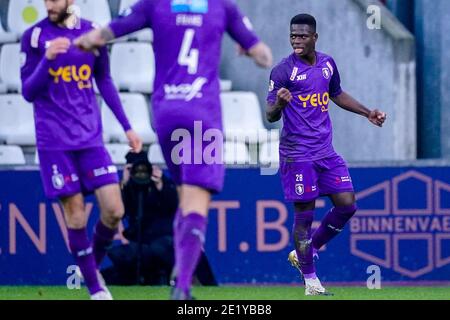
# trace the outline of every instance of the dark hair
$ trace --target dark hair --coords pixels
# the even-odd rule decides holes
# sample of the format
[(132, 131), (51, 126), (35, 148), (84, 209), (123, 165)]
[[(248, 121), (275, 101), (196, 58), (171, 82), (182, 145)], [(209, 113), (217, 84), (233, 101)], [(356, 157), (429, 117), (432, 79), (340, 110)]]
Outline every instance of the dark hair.
[(128, 164), (149, 163), (148, 157), (146, 152), (142, 150), (141, 152), (137, 153), (131, 152), (131, 151), (127, 153), (126, 158), (127, 165)]
[(291, 26), (295, 24), (304, 25), (306, 25), (311, 26), (315, 33), (317, 25), (316, 20), (312, 15), (306, 14), (298, 14), (291, 19), (291, 23), (290, 24)]
[[(151, 163), (149, 162), (147, 153), (144, 151), (142, 151), (138, 153), (134, 153), (130, 151), (126, 156), (127, 164), (132, 164), (130, 172), (131, 176), (130, 182), (131, 181), (139, 185), (147, 185), (151, 182), (150, 177), (152, 174), (153, 169)], [(144, 165), (146, 168), (149, 175), (148, 179), (144, 180), (141, 180), (137, 178), (135, 178), (135, 176), (137, 169), (139, 165)]]

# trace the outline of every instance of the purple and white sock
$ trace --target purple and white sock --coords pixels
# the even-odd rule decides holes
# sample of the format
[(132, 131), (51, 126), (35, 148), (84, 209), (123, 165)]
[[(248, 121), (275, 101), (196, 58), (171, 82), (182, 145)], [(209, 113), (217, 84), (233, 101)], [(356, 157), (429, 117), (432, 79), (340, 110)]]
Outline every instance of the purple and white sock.
[(303, 275), (308, 275), (315, 274), (315, 269), (313, 257), (313, 251), (311, 235), (311, 228), (314, 216), (314, 211), (305, 211), (303, 212), (296, 212), (295, 215), (293, 229), (293, 238), (296, 251), (300, 266), (300, 269)]
[(118, 231), (118, 229), (111, 229), (106, 226), (99, 220), (96, 225), (94, 229), (93, 238), (93, 250), (97, 267), (99, 267), (102, 261), (106, 255), (107, 248), (112, 244), (114, 237)]
[(314, 249), (315, 248), (318, 250), (324, 245), (328, 243), (332, 239), (342, 231), (346, 224), (351, 218), (355, 213), (357, 209), (356, 205), (350, 205), (352, 206), (340, 207), (336, 207), (331, 209), (326, 215), (318, 229), (314, 233), (312, 239)]
[(191, 213), (183, 217), (183, 221), (176, 237), (177, 238), (178, 246), (176, 249), (176, 262), (177, 278), (176, 287), (181, 289), (185, 292), (189, 292), (192, 282), (193, 275), (199, 260), (204, 242), (207, 225), (207, 218), (197, 213)]
[(68, 228), (68, 235), (69, 245), (71, 252), (74, 257), (76, 262), (79, 267), (82, 274), (85, 282), (90, 294), (92, 295), (102, 290), (97, 277), (97, 268), (91, 245), (89, 240), (87, 234), (86, 228), (80, 229), (72, 229)]

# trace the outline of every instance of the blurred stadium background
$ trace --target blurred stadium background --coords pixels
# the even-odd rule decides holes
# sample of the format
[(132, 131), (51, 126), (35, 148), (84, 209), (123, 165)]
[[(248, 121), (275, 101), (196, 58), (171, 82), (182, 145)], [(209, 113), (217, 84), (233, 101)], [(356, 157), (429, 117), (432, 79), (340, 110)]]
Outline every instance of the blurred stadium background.
[[(236, 0), (249, 17), (258, 34), (271, 46), (277, 61), (291, 52), (288, 35), (290, 17), (301, 12), (312, 13), (318, 20), (319, 50), (333, 55), (340, 69), (343, 87), (368, 106), (379, 108), (388, 113), (388, 122), (382, 130), (368, 125), (367, 120), (330, 107), (334, 128), (334, 146), (349, 163), (358, 198), (360, 210), (340, 237), (322, 252), (317, 271), (326, 284), (366, 284), (368, 265), (379, 265), (384, 285), (448, 285), (450, 281), (450, 104), (450, 65), (447, 58), (450, 47), (450, 12), (450, 2), (446, 0), (389, 0), (381, 2), (374, 0)], [(225, 151), (225, 160), (228, 165), (225, 190), (212, 203), (206, 249), (219, 284), (298, 284), (298, 275), (285, 260), (292, 247), (289, 234), (292, 223), (292, 208), (284, 203), (278, 175), (261, 175), (260, 167), (278, 163), (277, 140), (267, 139), (266, 130), (280, 128), (265, 122), (264, 109), (269, 74), (237, 56), (235, 46), (228, 37), (224, 42), (221, 69), (224, 126), (228, 140)], [(64, 241), (66, 234), (59, 205), (44, 199), (37, 164), (32, 107), (20, 96), (20, 34), (46, 15), (43, 0), (0, 0), (0, 285), (64, 285), (68, 276), (66, 269), (72, 262)], [(121, 92), (121, 98), (133, 126), (144, 139), (150, 160), (155, 163), (164, 163), (152, 126), (150, 103), (154, 70), (151, 29), (115, 42), (110, 46), (112, 75)], [(135, 0), (76, 0), (83, 17), (104, 25)], [(102, 103), (104, 138), (116, 164), (125, 163), (126, 139), (112, 114)], [(381, 29), (371, 29), (366, 25), (373, 12), (368, 7), (376, 4), (381, 16)], [(318, 200), (316, 221), (321, 219), (330, 206), (328, 200)], [(262, 133), (263, 139), (247, 134), (256, 127)], [(90, 198), (92, 216), (98, 214), (95, 202)]]

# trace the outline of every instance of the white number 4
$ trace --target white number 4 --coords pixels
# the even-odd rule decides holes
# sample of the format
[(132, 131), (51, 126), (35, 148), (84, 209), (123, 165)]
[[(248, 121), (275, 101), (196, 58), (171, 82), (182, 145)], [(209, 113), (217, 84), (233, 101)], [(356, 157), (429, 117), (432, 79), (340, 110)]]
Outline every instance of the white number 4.
[(191, 48), (194, 36), (195, 36), (195, 30), (191, 29), (187, 29), (185, 32), (180, 52), (178, 58), (178, 63), (182, 66), (188, 66), (188, 74), (196, 74), (198, 69), (199, 51), (200, 50)]

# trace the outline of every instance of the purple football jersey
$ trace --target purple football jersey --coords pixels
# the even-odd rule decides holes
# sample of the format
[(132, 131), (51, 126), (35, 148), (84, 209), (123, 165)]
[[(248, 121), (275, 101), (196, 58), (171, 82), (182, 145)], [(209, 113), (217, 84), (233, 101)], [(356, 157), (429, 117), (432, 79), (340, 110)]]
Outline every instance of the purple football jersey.
[(219, 80), (219, 67), (221, 52), (222, 35), (226, 32), (245, 49), (249, 49), (259, 41), (256, 35), (252, 32), (249, 20), (241, 14), (234, 2), (230, 0), (141, 0), (122, 14), (122, 18), (112, 22), (110, 27), (117, 38), (138, 30), (149, 27), (153, 30), (154, 38), (153, 46), (156, 63), (156, 71), (152, 101), (156, 130), (172, 121), (181, 121), (185, 123), (201, 120), (209, 127), (222, 129), (222, 123), (219, 95), (220, 91)]
[(332, 125), (328, 110), (330, 98), (338, 96), (342, 93), (338, 69), (333, 59), (328, 55), (316, 52), (317, 63), (311, 66), (302, 61), (294, 54), (282, 60), (272, 71), (270, 79), (270, 86), (267, 101), (272, 104), (276, 102), (278, 90), (284, 87), (290, 91), (293, 97), (292, 101), (282, 110), (283, 126), (280, 141), (280, 158), (284, 160), (296, 161), (315, 160), (321, 159), (335, 154), (332, 144)]
[(131, 128), (125, 115), (116, 89), (110, 75), (107, 48), (102, 49), (98, 57), (91, 53), (83, 52), (72, 45), (67, 53), (58, 55), (56, 59), (51, 61), (44, 56), (50, 42), (59, 37), (64, 37), (73, 40), (93, 28), (92, 22), (81, 20), (78, 28), (72, 29), (60, 27), (46, 18), (27, 30), (22, 37), (21, 44), (22, 65), (21, 72), (23, 97), (34, 104), (34, 113), (36, 129), (37, 147), (41, 150), (73, 150), (103, 146), (101, 115), (94, 88), (94, 79), (105, 100), (126, 131)]

